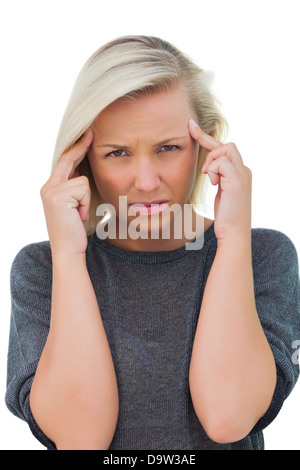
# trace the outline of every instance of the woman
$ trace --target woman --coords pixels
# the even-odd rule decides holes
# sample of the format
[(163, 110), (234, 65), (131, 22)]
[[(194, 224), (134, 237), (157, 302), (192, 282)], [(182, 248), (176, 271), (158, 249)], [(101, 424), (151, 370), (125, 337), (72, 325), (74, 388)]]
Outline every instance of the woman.
[[(292, 358), (294, 341), (299, 337), (299, 277), (296, 250), (287, 236), (275, 230), (251, 229), (251, 171), (245, 166), (235, 144), (221, 144), (225, 123), (207, 83), (206, 75), (188, 58), (167, 42), (154, 37), (132, 36), (117, 39), (99, 49), (84, 66), (77, 80), (58, 135), (52, 174), (41, 191), (50, 241), (28, 245), (16, 257), (11, 271), (12, 316), (6, 401), (11, 411), (28, 422), (33, 433), (48, 449), (263, 449), (263, 430), (275, 417), (297, 381), (299, 370)], [(195, 208), (203, 199), (203, 181), (206, 177), (217, 187), (214, 220), (203, 218)], [(104, 215), (103, 204), (115, 212), (99, 224), (99, 215)], [(193, 207), (189, 217), (184, 217), (187, 207)]]

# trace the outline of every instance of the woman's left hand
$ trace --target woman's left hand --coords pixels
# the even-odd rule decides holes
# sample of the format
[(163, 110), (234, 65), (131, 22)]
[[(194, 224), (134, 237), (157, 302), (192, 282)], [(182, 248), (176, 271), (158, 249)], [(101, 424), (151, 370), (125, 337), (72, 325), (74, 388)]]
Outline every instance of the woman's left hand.
[(191, 119), (189, 122), (189, 130), (192, 138), (198, 142), (201, 147), (208, 151), (206, 159), (202, 169), (203, 173), (208, 175), (212, 184), (219, 185), (214, 204), (214, 213), (215, 217), (214, 226), (215, 234), (219, 242), (235, 239), (251, 235), (251, 204), (252, 174), (250, 169), (243, 164), (242, 158), (237, 148), (234, 143), (223, 144), (207, 134)]

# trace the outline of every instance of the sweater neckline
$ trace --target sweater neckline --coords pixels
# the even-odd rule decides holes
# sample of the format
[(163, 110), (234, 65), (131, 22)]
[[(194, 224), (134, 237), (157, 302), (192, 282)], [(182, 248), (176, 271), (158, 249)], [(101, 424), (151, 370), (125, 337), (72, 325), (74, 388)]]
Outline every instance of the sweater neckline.
[[(91, 241), (99, 247), (103, 251), (110, 255), (117, 257), (124, 262), (131, 264), (155, 264), (164, 263), (179, 259), (189, 255), (193, 253), (201, 251), (208, 240), (212, 239), (215, 235), (214, 230), (214, 221), (209, 228), (204, 232), (204, 239), (203, 247), (199, 250), (186, 249), (185, 245), (175, 249), (166, 251), (136, 251), (124, 249), (112, 244), (106, 240), (100, 239), (95, 232), (91, 237)], [(202, 234), (194, 241), (196, 242), (203, 234)]]

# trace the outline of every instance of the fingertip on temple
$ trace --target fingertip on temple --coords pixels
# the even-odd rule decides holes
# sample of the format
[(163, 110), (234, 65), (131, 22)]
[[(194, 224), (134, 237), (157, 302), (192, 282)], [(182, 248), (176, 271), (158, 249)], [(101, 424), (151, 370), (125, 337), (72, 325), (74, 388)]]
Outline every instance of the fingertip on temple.
[(193, 128), (198, 129), (196, 128), (200, 129), (200, 127), (192, 117), (189, 121), (190, 124)]

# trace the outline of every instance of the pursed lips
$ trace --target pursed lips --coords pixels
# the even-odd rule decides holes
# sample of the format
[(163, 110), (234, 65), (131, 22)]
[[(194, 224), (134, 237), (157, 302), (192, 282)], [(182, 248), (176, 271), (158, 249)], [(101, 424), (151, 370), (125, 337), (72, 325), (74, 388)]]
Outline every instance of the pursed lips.
[(143, 205), (148, 207), (152, 205), (156, 205), (165, 203), (169, 202), (166, 200), (155, 200), (157, 201), (145, 202), (135, 202), (128, 205)]

